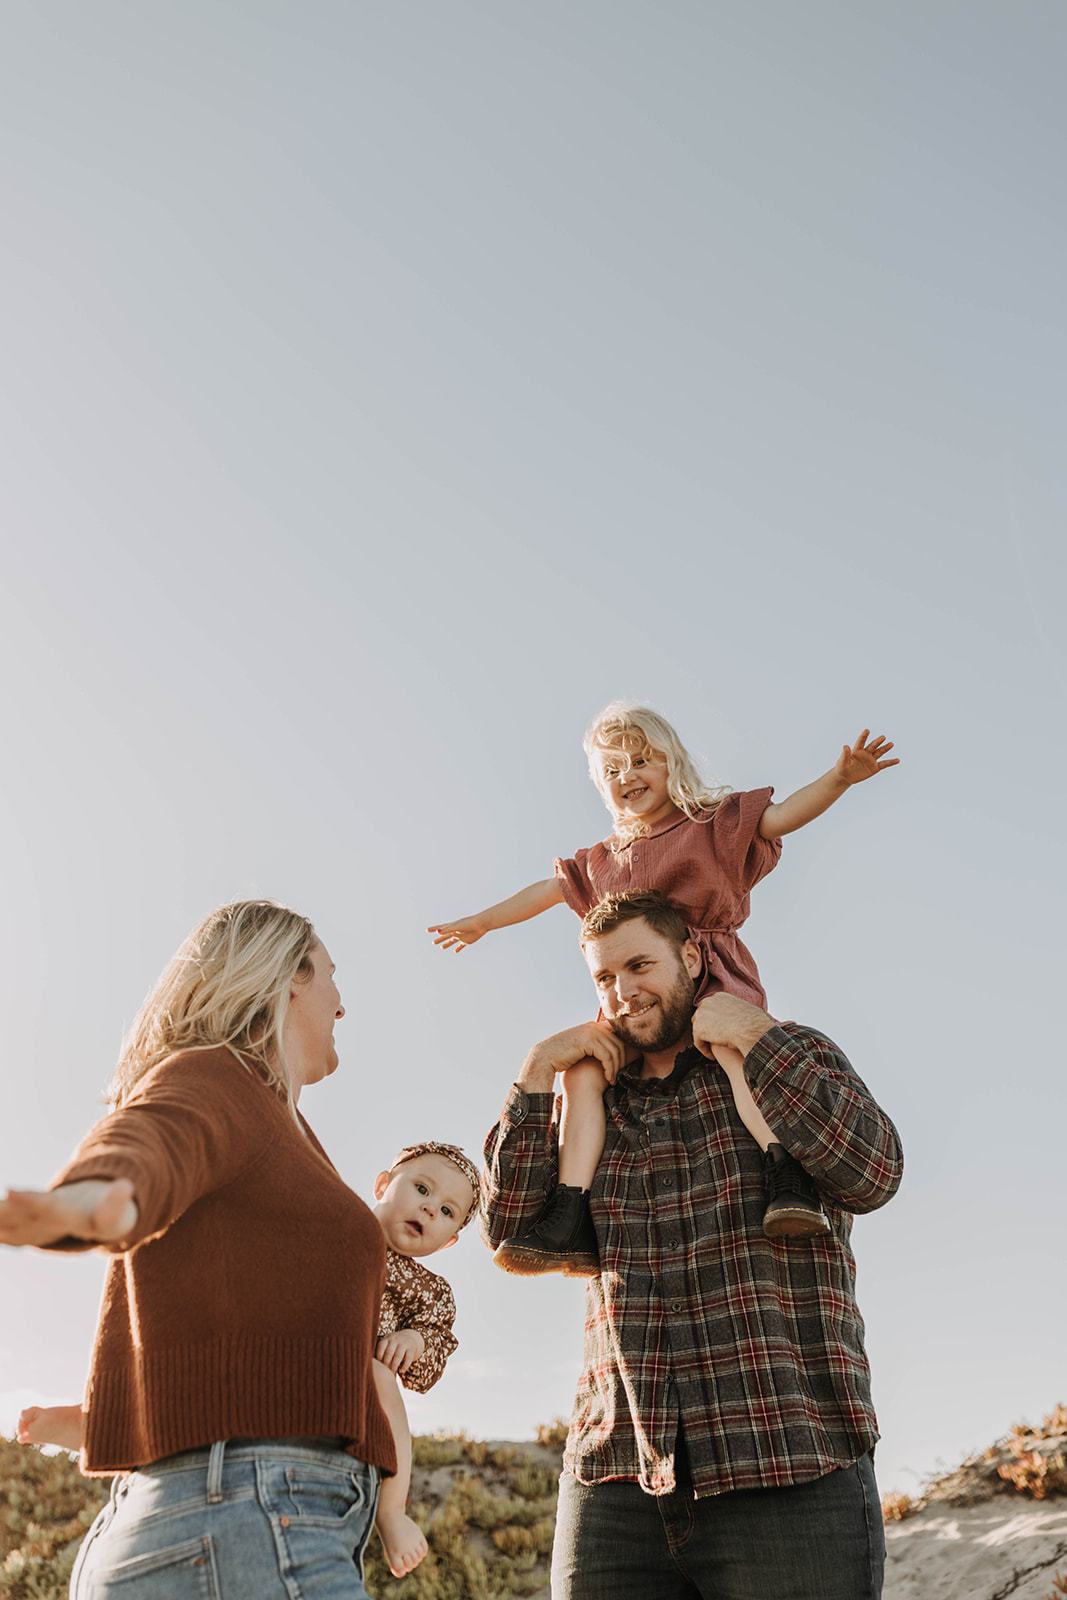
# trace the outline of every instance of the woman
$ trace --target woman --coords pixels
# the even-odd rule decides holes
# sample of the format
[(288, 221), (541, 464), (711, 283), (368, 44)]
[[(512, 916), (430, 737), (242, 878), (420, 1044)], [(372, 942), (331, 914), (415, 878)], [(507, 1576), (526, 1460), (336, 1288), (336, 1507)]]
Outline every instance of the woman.
[(212, 1600), (357, 1600), (364, 1595), (361, 1554), (374, 1521), (379, 1473), (396, 1470), (391, 1432), (376, 1395), (372, 1367), (385, 1263), (383, 1234), (372, 1212), (343, 1184), (296, 1107), (302, 1090), (335, 1070), (334, 1022), (344, 1014), (328, 953), (305, 918), (270, 902), (240, 902), (213, 913), (186, 941), (146, 1001), (128, 1034), (111, 1089), (112, 1113), (91, 1130), (49, 1193), (12, 1192), (0, 1205), (0, 1242), (67, 1250), (100, 1245), (111, 1254), (85, 1403), (82, 1467), (88, 1474), (118, 1473), (111, 1500), (88, 1534), (72, 1577), (71, 1600), (208, 1598)]

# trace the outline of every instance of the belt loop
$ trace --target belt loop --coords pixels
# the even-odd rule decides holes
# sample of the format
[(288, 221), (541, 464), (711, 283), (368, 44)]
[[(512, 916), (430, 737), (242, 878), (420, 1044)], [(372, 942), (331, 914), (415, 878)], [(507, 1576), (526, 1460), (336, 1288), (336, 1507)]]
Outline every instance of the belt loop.
[(226, 1441), (216, 1441), (211, 1445), (207, 1472), (207, 1504), (219, 1504), (222, 1499), (222, 1476)]

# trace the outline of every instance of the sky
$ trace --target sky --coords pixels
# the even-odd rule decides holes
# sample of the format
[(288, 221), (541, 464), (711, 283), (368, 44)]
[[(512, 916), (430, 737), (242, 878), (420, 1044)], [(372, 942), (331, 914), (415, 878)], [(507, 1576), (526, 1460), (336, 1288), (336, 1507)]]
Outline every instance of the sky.
[[(776, 1017), (817, 1024), (838, 1042), (901, 1131), (908, 1163), (901, 1193), (853, 1233), (887, 1489), (902, 1489), (1064, 1399), (1062, 932), (1065, 659), (1058, 619), (1064, 580), (1065, 11), (1050, 0), (767, 0), (744, 6), (713, 0), (303, 0), (9, 2), (0, 67), (0, 647), (7, 693), (0, 781), (0, 998), (6, 1027), (0, 1184), (43, 1186), (97, 1117), (124, 1028), (181, 939), (217, 903), (269, 895), (311, 916), (339, 969), (341, 1070), (302, 1104), (340, 1171), (363, 1197), (403, 1143), (434, 1137), (478, 1152), (531, 1043), (596, 1013), (566, 907), (446, 955), (423, 930), (510, 894), (610, 828), (580, 752), (583, 729), (619, 695), (661, 709), (716, 783), (788, 793), (819, 775), (863, 726), (892, 737), (902, 762), (790, 839), (745, 928)], [(460, 1347), (437, 1389), (409, 1404), (412, 1428), (518, 1439), (570, 1409), (581, 1357), (582, 1288), (563, 1279), (512, 1280), (469, 1233), (437, 1265), (456, 1288)], [(26, 1401), (80, 1396), (98, 1304), (103, 1260), (0, 1252), (0, 1430)]]

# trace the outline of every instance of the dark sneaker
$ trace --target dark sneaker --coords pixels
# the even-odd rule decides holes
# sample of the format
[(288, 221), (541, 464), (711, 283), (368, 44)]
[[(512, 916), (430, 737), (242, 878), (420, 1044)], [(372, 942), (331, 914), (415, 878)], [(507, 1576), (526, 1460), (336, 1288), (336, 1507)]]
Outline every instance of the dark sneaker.
[(505, 1239), (494, 1253), (493, 1262), (508, 1273), (531, 1276), (559, 1272), (572, 1277), (596, 1276), (600, 1270), (597, 1242), (590, 1212), (588, 1191), (560, 1184), (550, 1197), (533, 1227), (524, 1235)]
[(771, 1144), (764, 1156), (764, 1171), (770, 1199), (763, 1218), (763, 1232), (771, 1238), (820, 1236), (828, 1234), (831, 1230), (812, 1179), (805, 1169), (778, 1144)]

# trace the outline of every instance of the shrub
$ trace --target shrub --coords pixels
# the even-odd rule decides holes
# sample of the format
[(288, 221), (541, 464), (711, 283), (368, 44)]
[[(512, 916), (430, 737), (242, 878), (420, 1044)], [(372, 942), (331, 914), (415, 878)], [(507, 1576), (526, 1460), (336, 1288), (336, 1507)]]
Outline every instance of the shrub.
[(0, 1597), (4, 1600), (65, 1600), (78, 1543), (107, 1498), (109, 1486), (105, 1480), (83, 1478), (73, 1458), (65, 1452), (46, 1456), (36, 1448), (0, 1438)]
[(901, 1492), (888, 1492), (882, 1496), (881, 1506), (884, 1523), (900, 1521), (913, 1514), (918, 1508), (911, 1495)]
[(569, 1430), (569, 1424), (565, 1419), (558, 1417), (550, 1423), (537, 1426), (536, 1434), (537, 1441), (544, 1446), (561, 1449), (565, 1445)]

